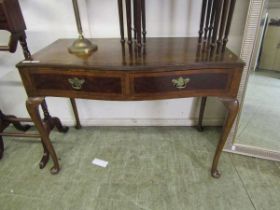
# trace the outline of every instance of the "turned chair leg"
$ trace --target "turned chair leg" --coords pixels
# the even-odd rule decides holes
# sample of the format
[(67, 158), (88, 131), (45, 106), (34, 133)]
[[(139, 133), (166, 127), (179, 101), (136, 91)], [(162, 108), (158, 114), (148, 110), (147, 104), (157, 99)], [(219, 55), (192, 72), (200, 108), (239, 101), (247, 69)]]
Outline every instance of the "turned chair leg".
[(119, 16), (120, 32), (121, 38), (121, 42), (123, 43), (125, 42), (124, 35), (124, 27), (123, 12), (123, 0), (118, 0), (118, 4)]
[(208, 24), (205, 23), (205, 18), (206, 10), (207, 0), (203, 0), (202, 5), (201, 17), (200, 22), (199, 37), (199, 42), (200, 44), (202, 40), (203, 30), (203, 26)]
[(143, 33), (142, 31), (143, 37), (143, 42), (145, 45), (146, 41), (146, 33), (147, 35), (146, 26), (146, 3), (145, 1), (147, 0), (142, 0), (141, 4), (142, 16), (142, 27)]
[(235, 6), (236, 2), (236, 0), (231, 0), (230, 4), (229, 9), (227, 20), (224, 36), (223, 41), (222, 51), (224, 51), (226, 47), (228, 41), (228, 37), (230, 30), (232, 20)]
[(19, 37), (19, 41), (23, 51), (24, 56), (26, 60), (32, 60), (32, 57), (30, 51), (29, 52), (28, 46), (26, 40), (26, 35), (24, 31), (23, 34)]
[(126, 8), (127, 24), (127, 30), (128, 40), (128, 44), (131, 45), (132, 43), (132, 24), (131, 9), (131, 0), (126, 0)]
[(137, 46), (140, 47), (142, 46), (142, 28), (141, 23), (142, 17), (141, 19), (142, 15), (142, 11), (141, 7), (142, 8), (141, 4), (142, 4), (141, 0), (136, 0), (136, 27), (137, 42)]

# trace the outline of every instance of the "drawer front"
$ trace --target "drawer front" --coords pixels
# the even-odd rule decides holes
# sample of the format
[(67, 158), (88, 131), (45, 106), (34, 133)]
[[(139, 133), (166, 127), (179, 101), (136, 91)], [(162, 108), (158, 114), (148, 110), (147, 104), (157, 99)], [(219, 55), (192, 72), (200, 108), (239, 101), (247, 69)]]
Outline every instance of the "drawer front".
[(111, 95), (114, 96), (121, 96), (123, 93), (123, 78), (119, 74), (97, 73), (77, 72), (77, 71), (62, 73), (61, 71), (57, 72), (50, 70), (41, 70), (39, 71), (29, 71), (27, 76), (31, 84), (33, 84), (29, 86), (32, 87), (32, 95), (58, 96), (71, 97), (83, 98), (94, 97), (100, 98)]
[(62, 70), (34, 68), (30, 69), (26, 68), (20, 68), (21, 77), (29, 97), (46, 96), (71, 97), (76, 98), (96, 99), (107, 100), (149, 100), (179, 98), (205, 96), (228, 97), (236, 97), (238, 90), (242, 69), (206, 69), (178, 71), (153, 71), (155, 72), (145, 71), (139, 72), (133, 71), (129, 72), (125, 71), (106, 71), (84, 70)]
[(166, 98), (180, 96), (194, 96), (211, 95), (215, 96), (224, 95), (228, 94), (230, 92), (232, 79), (234, 71), (229, 69), (211, 69), (206, 70), (190, 70), (186, 71), (166, 72), (160, 72), (149, 74), (141, 74), (132, 76), (131, 84), (132, 86), (132, 94), (136, 96), (148, 96), (150, 95), (157, 96), (155, 95), (162, 96), (162, 98)]

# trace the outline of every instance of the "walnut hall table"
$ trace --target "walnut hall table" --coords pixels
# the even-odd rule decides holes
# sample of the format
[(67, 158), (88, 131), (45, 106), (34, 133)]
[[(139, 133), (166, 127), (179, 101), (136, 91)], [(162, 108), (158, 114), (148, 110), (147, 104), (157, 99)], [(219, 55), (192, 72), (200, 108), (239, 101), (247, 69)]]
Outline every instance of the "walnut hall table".
[[(50, 155), (54, 163), (50, 173), (58, 173), (60, 168), (56, 154), (49, 137), (51, 131), (55, 126), (60, 131), (65, 132), (67, 128), (62, 126), (59, 119), (50, 115), (46, 106), (45, 97), (51, 96), (56, 97), (81, 98), (99, 100), (134, 101), (194, 97), (202, 97), (202, 105), (200, 109), (199, 125), (200, 129), (207, 95), (217, 97), (225, 104), (228, 111), (224, 126), (214, 157), (211, 172), (212, 176), (216, 178), (221, 176), (217, 169), (219, 158), (231, 128), (239, 109), (239, 104), (236, 98), (239, 86), (244, 63), (228, 49), (224, 51), (211, 56), (206, 46), (198, 44), (198, 38), (148, 38), (144, 47), (140, 48), (120, 43), (119, 39), (92, 39), (94, 43), (98, 45), (98, 50), (87, 57), (79, 57), (69, 53), (66, 48), (71, 45), (74, 40), (61, 38), (32, 56), (34, 60), (32, 62), (26, 61), (21, 62), (17, 65), (28, 96), (27, 109), (40, 134), (44, 152), (40, 167), (45, 167)], [(39, 105), (44, 110), (44, 120), (39, 113)], [(74, 107), (76, 119), (79, 117), (75, 106)]]

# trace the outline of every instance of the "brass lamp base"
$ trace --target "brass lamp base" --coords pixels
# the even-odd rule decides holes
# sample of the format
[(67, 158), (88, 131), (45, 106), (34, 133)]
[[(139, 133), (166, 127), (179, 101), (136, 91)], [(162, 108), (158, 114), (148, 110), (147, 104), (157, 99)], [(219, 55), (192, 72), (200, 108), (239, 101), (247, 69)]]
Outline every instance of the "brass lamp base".
[(83, 38), (85, 37), (81, 37), (79, 38), (73, 42), (72, 46), (69, 47), (68, 50), (70, 53), (78, 55), (87, 55), (92, 53), (92, 52), (97, 50), (97, 46), (91, 43), (90, 40)]

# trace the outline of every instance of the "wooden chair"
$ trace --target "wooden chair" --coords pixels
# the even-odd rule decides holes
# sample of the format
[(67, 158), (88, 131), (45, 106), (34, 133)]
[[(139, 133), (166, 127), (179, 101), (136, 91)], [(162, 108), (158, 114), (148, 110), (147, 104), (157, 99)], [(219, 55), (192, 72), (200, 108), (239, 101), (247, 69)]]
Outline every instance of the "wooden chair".
[[(17, 47), (19, 41), (22, 48), (25, 60), (32, 62), (32, 58), (27, 45), (25, 31), (26, 27), (18, 0), (0, 0), (0, 29), (3, 30), (9, 31), (11, 34), (8, 46), (0, 46), (0, 51), (7, 51), (11, 53), (15, 53)], [(18, 118), (12, 115), (5, 115), (0, 109), (0, 160), (3, 156), (4, 150), (4, 144), (2, 136), (25, 137), (34, 138), (40, 138), (44, 149), (44, 153), (39, 165), (41, 169), (45, 166), (49, 158), (49, 152), (42, 139), (41, 135), (38, 133), (24, 133), (32, 126), (28, 125), (22, 125), (21, 122), (32, 122), (32, 119), (22, 118)], [(69, 129), (61, 125), (59, 120), (50, 116), (47, 110), (47, 107), (45, 101), (40, 104), (44, 113), (45, 118), (43, 119), (46, 121), (51, 121), (51, 125), (57, 127), (60, 132), (65, 132)], [(72, 104), (77, 123), (76, 128), (80, 127), (75, 100), (71, 99)], [(17, 130), (24, 131), (22, 132), (3, 132), (11, 123)], [(58, 171), (54, 171), (55, 174)]]
[[(32, 59), (27, 45), (26, 38), (25, 30), (26, 28), (20, 8), (18, 2), (15, 0), (4, 0), (0, 2), (0, 29), (9, 31), (11, 34), (8, 46), (0, 46), (0, 51), (7, 51), (13, 53), (17, 50), (18, 41), (21, 44), (23, 51), (25, 59), (30, 60)], [(19, 122), (31, 122), (31, 119), (22, 118), (18, 118), (12, 115), (4, 115), (0, 109), (0, 159), (2, 158), (4, 150), (4, 145), (3, 141), (2, 136), (15, 136), (20, 137), (24, 136), (33, 137), (41, 137), (38, 135), (28, 135), (24, 133), (2, 132), (11, 124), (13, 124), (15, 128), (21, 131), (26, 131), (31, 127), (28, 125), (23, 125)]]

